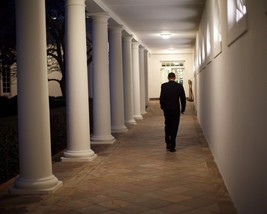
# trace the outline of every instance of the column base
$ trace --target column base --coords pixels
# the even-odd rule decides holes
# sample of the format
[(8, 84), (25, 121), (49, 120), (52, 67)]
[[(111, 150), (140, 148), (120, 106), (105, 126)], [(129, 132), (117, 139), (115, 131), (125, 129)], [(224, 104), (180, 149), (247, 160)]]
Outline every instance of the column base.
[(111, 133), (124, 133), (128, 131), (127, 127), (125, 126), (121, 126), (123, 127), (112, 127), (111, 129)]
[(134, 119), (137, 120), (142, 120), (143, 119), (142, 115), (134, 115)]
[(9, 193), (15, 195), (19, 195), (32, 194), (30, 195), (39, 194), (51, 194), (58, 190), (59, 188), (63, 186), (63, 182), (58, 180), (55, 176), (52, 175), (51, 177), (44, 179), (35, 180), (33, 179), (28, 179), (18, 178), (14, 184), (9, 190)]
[(61, 161), (64, 162), (86, 162), (94, 160), (97, 156), (90, 148), (89, 150), (73, 151), (69, 150), (65, 150), (63, 154), (64, 156), (65, 157), (61, 157)]
[(85, 158), (86, 157), (80, 158), (71, 158), (61, 157), (61, 161), (64, 162), (89, 162), (94, 160), (97, 156), (95, 153), (93, 156)]
[(125, 122), (127, 126), (128, 125), (136, 125), (137, 124), (135, 120), (133, 119)]
[(148, 112), (144, 111), (140, 113), (143, 115), (148, 114), (146, 113)]
[(111, 135), (105, 136), (94, 136), (94, 134), (91, 138), (91, 144), (113, 144), (115, 142), (115, 138)]

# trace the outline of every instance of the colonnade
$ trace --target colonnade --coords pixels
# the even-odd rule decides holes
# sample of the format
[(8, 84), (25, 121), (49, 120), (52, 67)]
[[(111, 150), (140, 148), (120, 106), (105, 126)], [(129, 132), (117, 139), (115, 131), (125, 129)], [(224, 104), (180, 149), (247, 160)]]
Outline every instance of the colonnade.
[[(65, 7), (66, 50), (66, 99), (67, 133), (67, 146), (61, 161), (91, 161), (97, 156), (91, 149), (90, 143), (109, 144), (115, 141), (112, 133), (126, 132), (128, 124), (136, 124), (136, 120), (142, 119), (147, 103), (147, 68), (148, 52), (130, 35), (123, 33), (123, 26), (108, 26), (109, 15), (105, 13), (91, 14), (92, 24), (93, 64), (92, 86), (93, 106), (93, 133), (90, 135), (89, 115), (88, 74), (87, 68), (86, 45), (85, 0), (66, 0)], [(10, 191), (14, 194), (46, 194), (56, 191), (63, 184), (52, 173), (49, 111), (47, 69), (46, 42), (45, 11), (45, 0), (28, 0), (26, 4), (24, 1), (16, 1), (17, 39), (18, 98), (18, 115), (20, 162), (20, 174)]]

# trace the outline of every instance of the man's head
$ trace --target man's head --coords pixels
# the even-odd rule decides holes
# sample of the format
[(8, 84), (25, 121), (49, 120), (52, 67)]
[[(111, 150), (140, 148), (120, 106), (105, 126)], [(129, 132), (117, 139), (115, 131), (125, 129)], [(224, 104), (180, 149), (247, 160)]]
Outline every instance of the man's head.
[(171, 79), (172, 81), (175, 80), (176, 76), (175, 78), (175, 73), (172, 72), (168, 74), (168, 78), (169, 82)]

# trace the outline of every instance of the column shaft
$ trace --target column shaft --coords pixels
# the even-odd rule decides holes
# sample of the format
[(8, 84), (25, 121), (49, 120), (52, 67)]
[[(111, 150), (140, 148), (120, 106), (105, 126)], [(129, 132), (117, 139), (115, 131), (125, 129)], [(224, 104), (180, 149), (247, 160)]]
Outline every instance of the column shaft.
[(67, 107), (67, 148), (64, 153), (63, 161), (88, 161), (94, 159), (96, 156), (90, 148), (90, 136), (89, 113), (88, 81), (87, 72), (86, 40), (85, 8), (85, 0), (66, 0), (65, 9), (65, 18), (66, 40), (66, 85)]
[(136, 124), (136, 121), (134, 120), (133, 107), (133, 86), (132, 67), (132, 45), (131, 41), (133, 37), (131, 35), (127, 36), (123, 36), (123, 69), (124, 97), (124, 101), (125, 119), (125, 123), (129, 125), (134, 124)]
[(114, 27), (109, 27), (109, 55), (110, 61), (109, 65), (110, 79), (110, 88), (111, 110), (111, 129), (112, 133), (121, 133), (127, 131), (124, 121), (124, 109), (123, 84), (122, 61), (122, 37), (121, 33), (123, 29), (119, 26)]
[(143, 119), (142, 115), (141, 114), (140, 94), (140, 74), (139, 67), (140, 69), (139, 60), (139, 43), (137, 42), (133, 42), (132, 45), (132, 55), (133, 65), (132, 63), (133, 71), (133, 90), (134, 100), (133, 98), (134, 104), (134, 119)]
[(140, 110), (142, 115), (146, 114), (148, 112), (146, 112), (145, 89), (145, 62), (144, 53), (145, 49), (143, 47), (139, 47), (139, 56), (140, 72)]
[(17, 41), (18, 97), (18, 118), (19, 140), (20, 166), (20, 175), (15, 184), (9, 191), (13, 194), (45, 194), (53, 192), (61, 186), (62, 182), (57, 179), (52, 173), (51, 149), (50, 134), (49, 106), (48, 95), (46, 40), (45, 17), (45, 1), (41, 0), (37, 1), (33, 0), (16, 1), (16, 23), (17, 27), (16, 31)]
[(149, 62), (149, 54), (147, 50), (145, 50), (145, 99), (146, 105), (147, 107), (149, 102), (148, 87), (148, 70), (149, 64), (148, 66)]
[(111, 133), (111, 123), (110, 98), (109, 75), (108, 42), (108, 22), (109, 16), (106, 14), (92, 14), (91, 16), (93, 21), (92, 26), (93, 57), (93, 113), (94, 119), (93, 126), (93, 130), (92, 143), (99, 144), (112, 144), (115, 140)]

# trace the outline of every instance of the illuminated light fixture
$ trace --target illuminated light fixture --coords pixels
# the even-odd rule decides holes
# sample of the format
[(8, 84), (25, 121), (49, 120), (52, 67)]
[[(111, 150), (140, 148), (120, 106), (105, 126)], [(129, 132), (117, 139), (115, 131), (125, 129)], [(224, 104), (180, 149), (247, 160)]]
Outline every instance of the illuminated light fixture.
[(173, 48), (170, 48), (166, 50), (168, 51), (166, 52), (171, 53), (175, 53), (177, 51)]
[(171, 35), (170, 33), (162, 33), (160, 34), (163, 39), (169, 39)]

